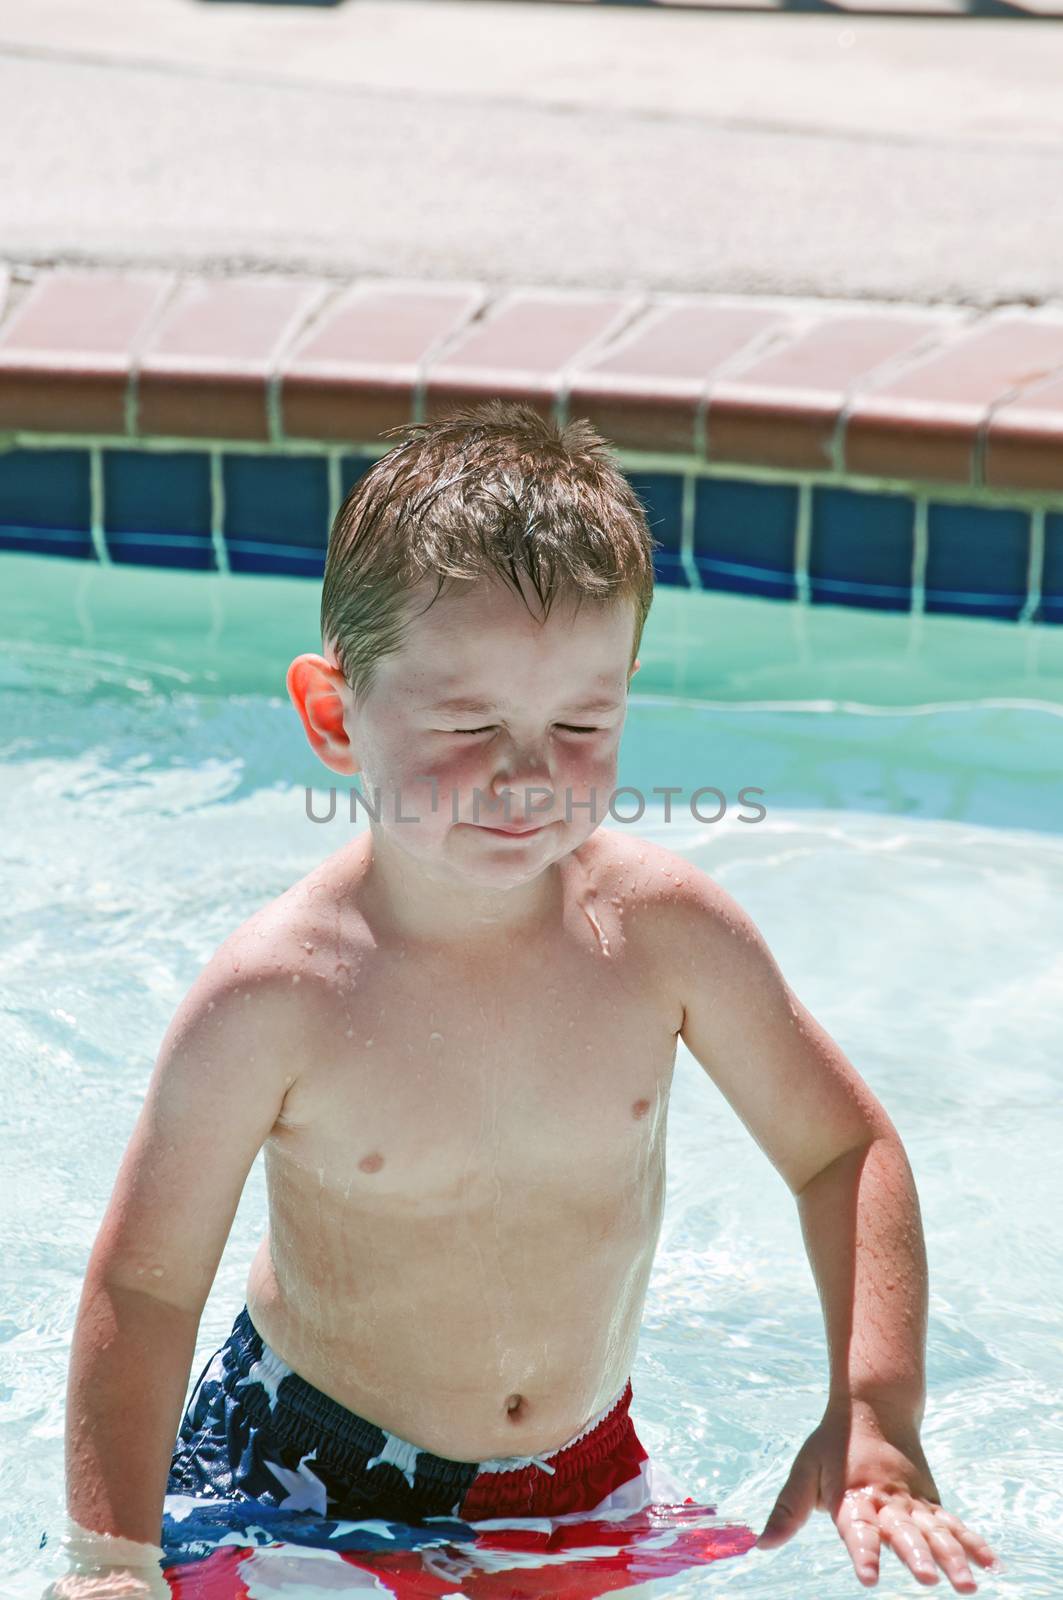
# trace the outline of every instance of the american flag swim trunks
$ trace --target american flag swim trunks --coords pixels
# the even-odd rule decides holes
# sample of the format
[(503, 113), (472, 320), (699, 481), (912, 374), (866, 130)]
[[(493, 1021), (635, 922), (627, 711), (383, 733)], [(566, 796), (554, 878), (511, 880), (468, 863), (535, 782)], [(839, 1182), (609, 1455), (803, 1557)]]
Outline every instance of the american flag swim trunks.
[(172, 1457), (166, 1493), (259, 1503), (284, 1510), (308, 1510), (321, 1516), (394, 1518), (408, 1523), (427, 1517), (454, 1516), (467, 1521), (508, 1516), (553, 1517), (630, 1503), (632, 1510), (650, 1498), (645, 1486), (648, 1454), (636, 1435), (629, 1411), (632, 1395), (630, 1378), (606, 1408), (569, 1442), (540, 1456), (499, 1458), (478, 1463), (455, 1461), (432, 1454), (349, 1411), (300, 1377), (269, 1348), (255, 1329), (245, 1306), (236, 1318), (229, 1339), (210, 1359), (190, 1398)]

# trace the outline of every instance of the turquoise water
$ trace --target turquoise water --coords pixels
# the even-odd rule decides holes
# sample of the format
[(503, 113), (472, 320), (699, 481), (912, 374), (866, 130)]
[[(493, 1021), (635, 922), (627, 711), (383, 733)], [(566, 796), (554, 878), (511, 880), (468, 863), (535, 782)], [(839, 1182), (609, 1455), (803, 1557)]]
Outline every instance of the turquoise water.
[[(765, 822), (700, 824), (648, 810), (636, 830), (699, 862), (752, 912), (795, 989), (882, 1099), (906, 1143), (919, 1187), (932, 1276), (925, 1448), (945, 1504), (987, 1536), (1008, 1567), (979, 1592), (1025, 1599), (1063, 1594), (1059, 1485), (1063, 1448), (1063, 1249), (1059, 1243), (1063, 983), (1063, 633), (947, 618), (910, 619), (661, 590), (651, 615), (622, 752), (622, 784), (764, 789)], [(0, 1569), (5, 1595), (36, 1596), (61, 1569), (62, 1404), (70, 1337), (85, 1264), (165, 1026), (195, 974), (232, 927), (344, 841), (348, 825), (308, 823), (302, 785), (328, 788), (282, 690), (290, 656), (318, 646), (314, 584), (82, 567), (10, 556), (0, 563), (0, 936), (2, 1211), (0, 1215)], [(759, 1529), (823, 1403), (826, 1366), (821, 1316), (790, 1193), (693, 1059), (681, 1047), (673, 1090), (666, 1213), (633, 1380), (639, 1436), (692, 1495)], [(830, 1519), (816, 1514), (792, 1543), (646, 1589), (646, 1593), (839, 1600), (859, 1589)], [(261, 1159), (252, 1171), (201, 1327), (191, 1378), (228, 1332), (266, 1216)], [(917, 1583), (884, 1551), (878, 1595), (911, 1595)]]

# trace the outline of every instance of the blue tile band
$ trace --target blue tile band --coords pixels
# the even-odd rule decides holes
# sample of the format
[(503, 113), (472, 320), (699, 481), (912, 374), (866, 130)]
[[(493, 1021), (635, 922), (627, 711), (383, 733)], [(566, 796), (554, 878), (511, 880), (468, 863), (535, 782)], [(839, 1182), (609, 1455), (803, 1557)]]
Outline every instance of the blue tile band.
[[(322, 578), (333, 493), (343, 498), (376, 459), (369, 453), (221, 452), (213, 479), (208, 451), (103, 445), (95, 503), (88, 443), (85, 447), (20, 446), (0, 453), (0, 549), (95, 561), (94, 515), (105, 553), (113, 562), (212, 571), (227, 557), (232, 572)], [(925, 611), (1063, 624), (1063, 510), (1045, 509), (1043, 569), (1031, 574), (1032, 512), (1018, 507), (931, 501), (927, 508), (926, 561), (921, 590), (913, 581), (916, 556), (916, 500), (901, 488), (882, 492), (831, 483), (811, 487), (806, 592), (811, 603), (907, 612), (921, 592)], [(631, 466), (626, 473), (645, 510), (653, 540), (656, 581), (794, 601), (805, 575), (797, 573), (800, 483), (726, 475), (700, 476)]]

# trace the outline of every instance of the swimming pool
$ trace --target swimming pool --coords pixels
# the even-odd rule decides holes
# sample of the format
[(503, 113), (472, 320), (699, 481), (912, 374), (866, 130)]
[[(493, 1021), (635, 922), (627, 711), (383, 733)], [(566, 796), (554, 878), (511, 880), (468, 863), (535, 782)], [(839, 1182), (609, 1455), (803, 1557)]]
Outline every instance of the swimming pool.
[[(752, 912), (798, 994), (840, 1042), (890, 1113), (906, 1143), (919, 1187), (932, 1276), (925, 1450), (946, 1504), (987, 1537), (1008, 1568), (979, 1592), (1026, 1599), (1063, 1593), (1058, 1481), (1063, 1385), (1059, 1148), (1058, 1044), (1063, 1023), (1063, 630), (786, 605), (742, 596), (661, 589), (650, 617), (622, 750), (620, 781), (649, 795), (655, 786), (763, 788), (766, 820), (744, 826), (735, 805), (713, 826), (651, 804), (635, 828), (701, 863)], [(71, 1331), (87, 1258), (165, 1026), (196, 972), (231, 928), (347, 838), (344, 806), (327, 826), (306, 821), (303, 785), (328, 790), (283, 692), (290, 656), (318, 646), (316, 583), (98, 566), (12, 554), (0, 559), (0, 805), (3, 811), (3, 1214), (0, 1238), (0, 1566), (6, 1595), (38, 1596), (60, 1566), (63, 1394)], [(692, 1495), (759, 1529), (823, 1403), (826, 1362), (821, 1315), (790, 1193), (681, 1045), (672, 1098), (667, 1206), (633, 1382), (635, 1423), (645, 1443)], [(859, 1588), (830, 1520), (817, 1514), (792, 1543), (648, 1588), (645, 1593), (834, 1600)], [(203, 1321), (191, 1378), (228, 1332), (266, 1213), (261, 1157), (252, 1171)], [(911, 1595), (917, 1584), (884, 1552), (879, 1595)]]

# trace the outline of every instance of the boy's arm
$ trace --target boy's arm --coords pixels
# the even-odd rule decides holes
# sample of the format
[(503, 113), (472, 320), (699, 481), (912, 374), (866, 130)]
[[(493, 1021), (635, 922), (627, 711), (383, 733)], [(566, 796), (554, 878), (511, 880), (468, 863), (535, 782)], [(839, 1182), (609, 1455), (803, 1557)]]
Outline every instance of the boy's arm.
[(927, 1292), (926, 1258), (915, 1187), (903, 1146), (888, 1115), (835, 1042), (793, 994), (753, 920), (717, 883), (686, 862), (681, 877), (674, 957), (684, 1012), (681, 1035), (795, 1195), (805, 1242), (823, 1308), (830, 1367), (830, 1400), (842, 1404), (865, 1398), (896, 1412), (898, 1419), (917, 1426), (923, 1414)]
[(294, 1075), (299, 1032), (290, 982), (255, 972), (249, 957), (233, 972), (230, 940), (212, 959), (178, 1009), (165, 1036), (90, 1257), (75, 1326), (66, 1402), (66, 1474), (68, 1514), (86, 1530), (158, 1543), (165, 1487), (201, 1317), (250, 1167), (276, 1121)]

